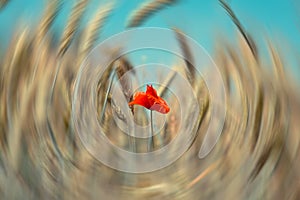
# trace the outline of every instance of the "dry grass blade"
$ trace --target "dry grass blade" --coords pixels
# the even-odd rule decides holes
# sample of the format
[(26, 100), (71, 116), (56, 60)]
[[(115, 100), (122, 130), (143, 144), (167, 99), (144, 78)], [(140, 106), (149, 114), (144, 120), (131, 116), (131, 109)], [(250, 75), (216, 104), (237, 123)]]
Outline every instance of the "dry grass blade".
[[(98, 101), (97, 99), (98, 105), (103, 105), (105, 100), (105, 95), (102, 95), (106, 93), (105, 89), (109, 87), (110, 81), (109, 81), (112, 74), (113, 72), (114, 74), (113, 64), (110, 64), (109, 66), (104, 72), (101, 78), (98, 83), (97, 88), (97, 93)], [(102, 111), (102, 107), (100, 106), (98, 106), (98, 113), (101, 113)]]
[(83, 14), (88, 4), (88, 0), (80, 0), (80, 1), (76, 3), (73, 9), (67, 24), (66, 28), (63, 33), (60, 44), (58, 52), (58, 56), (61, 57), (63, 56), (69, 47), (73, 40), (76, 32), (78, 28), (81, 18), (82, 20)]
[(128, 21), (127, 27), (135, 27), (139, 26), (147, 19), (153, 14), (164, 8), (169, 5), (173, 4), (177, 1), (175, 0), (152, 0), (152, 1), (142, 4), (138, 9), (134, 11)]
[(252, 147), (252, 149), (253, 151), (257, 143), (259, 136), (261, 132), (263, 110), (264, 104), (264, 94), (262, 89), (258, 86), (259, 87), (257, 92), (256, 95), (256, 107), (255, 107), (253, 115), (254, 115), (253, 128), (253, 135), (254, 139)]
[(193, 63), (193, 59), (192, 54), (188, 45), (187, 42), (185, 35), (179, 30), (178, 29), (174, 29), (174, 30), (176, 34), (177, 40), (178, 40), (183, 53), (184, 59), (187, 69), (186, 71), (185, 69), (188, 78), (191, 84), (193, 85), (195, 81), (195, 74), (196, 72), (194, 66), (190, 63)]
[(57, 79), (62, 62), (62, 58), (68, 49), (72, 42), (79, 25), (81, 18), (82, 20), (83, 14), (88, 4), (88, 0), (82, 0), (75, 4), (75, 5), (70, 16), (70, 18), (67, 24), (67, 26), (63, 33), (63, 34), (58, 51), (58, 55), (59, 59), (56, 68), (53, 81), (49, 92), (50, 93), (50, 97), (48, 101), (47, 110), (47, 125), (49, 136), (50, 134), (51, 141), (53, 144), (58, 158), (61, 162), (62, 164), (62, 154), (60, 148), (59, 148), (51, 126), (51, 106), (53, 102), (55, 86), (56, 86)]
[(249, 176), (249, 181), (253, 181), (257, 176), (264, 166), (268, 160), (268, 157), (269, 159), (271, 152), (272, 154), (272, 146), (271, 146), (267, 148), (266, 149), (265, 151), (261, 153), (261, 155), (257, 161), (256, 165), (255, 166), (255, 167), (251, 173), (250, 178)]
[(268, 41), (268, 45), (269, 51), (271, 55), (271, 57), (273, 64), (275, 75), (278, 80), (285, 82), (286, 75), (284, 69), (283, 65), (282, 60), (280, 57), (280, 56), (276, 50), (273, 46), (270, 41)]
[(240, 32), (243, 36), (252, 52), (253, 56), (257, 59), (257, 49), (251, 37), (247, 33), (237, 17), (236, 16), (235, 14), (228, 4), (223, 0), (219, 0), (220, 3), (232, 20), (237, 27)]
[(83, 34), (83, 38), (81, 44), (80, 53), (83, 57), (87, 55), (92, 48), (94, 44), (97, 40), (102, 27), (103, 27), (104, 23), (108, 17), (111, 12), (113, 8), (114, 4), (110, 3), (106, 4), (108, 5), (102, 6), (97, 10), (97, 11), (95, 15), (89, 23), (85, 29)]

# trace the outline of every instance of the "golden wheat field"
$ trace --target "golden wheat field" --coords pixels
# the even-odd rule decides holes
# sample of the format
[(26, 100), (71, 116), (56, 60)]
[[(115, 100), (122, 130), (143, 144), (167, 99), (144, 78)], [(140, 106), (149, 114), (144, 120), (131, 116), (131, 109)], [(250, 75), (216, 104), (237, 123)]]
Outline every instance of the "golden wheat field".
[[(172, 200), (229, 199), (300, 199), (300, 99), (299, 86), (289, 67), (291, 63), (282, 54), (271, 38), (265, 38), (264, 47), (267, 53), (263, 55), (254, 37), (246, 31), (235, 12), (227, 1), (219, 0), (219, 5), (236, 27), (233, 44), (226, 36), (216, 38), (213, 53), (204, 73), (200, 76), (192, 62), (198, 57), (183, 30), (171, 26), (164, 32), (173, 34), (174, 43), (182, 53), (182, 59), (175, 58), (173, 65), (167, 68), (158, 66), (148, 69), (136, 68), (130, 56), (125, 55), (123, 39), (101, 49), (102, 55), (96, 47), (107, 22), (117, 3), (112, 1), (101, 5), (82, 27), (80, 23), (90, 2), (86, 0), (74, 1), (65, 26), (60, 37), (54, 33), (52, 27), (64, 4), (64, 0), (50, 0), (45, 3), (41, 18), (37, 20), (36, 26), (29, 26), (21, 22), (14, 30), (7, 48), (0, 51), (0, 199), (6, 200), (23, 199), (80, 199), (122, 200), (131, 199), (168, 199)], [(151, 111), (151, 119), (147, 110), (139, 106), (125, 107), (134, 97), (134, 92), (144, 89), (139, 83), (148, 83), (152, 77), (147, 73), (153, 73), (159, 84), (153, 84), (160, 96), (165, 98), (171, 109), (166, 115)], [(145, 31), (137, 28), (150, 18), (160, 15), (162, 11), (178, 3), (174, 0), (153, 0), (139, 3), (138, 7), (130, 13), (126, 26), (130, 30)], [(132, 121), (142, 127), (160, 128), (154, 137), (135, 137), (135, 134), (148, 134), (148, 128), (136, 130), (130, 125)], [(211, 89), (218, 86), (218, 74), (222, 78), (224, 99), (219, 99), (211, 93)], [(222, 127), (220, 137), (206, 138), (206, 133), (211, 128)], [(205, 156), (199, 158), (199, 151), (204, 143), (213, 146)], [(113, 148), (107, 148), (103, 142), (103, 137), (121, 149), (121, 153)], [(0, 11), (10, 4), (9, 0), (0, 2)], [(102, 66), (96, 61), (113, 60), (108, 66)], [(144, 159), (139, 160), (134, 155), (148, 155), (149, 151), (153, 153)], [(161, 157), (164, 146), (169, 146), (166, 157)], [(179, 129), (187, 141), (180, 141)], [(176, 91), (184, 95), (177, 97)], [(220, 113), (224, 109), (224, 120)], [(217, 73), (210, 64), (216, 66)], [(185, 90), (190, 87), (191, 93)], [(144, 34), (142, 39), (148, 40)], [(143, 173), (135, 173), (135, 169)], [(218, 139), (215, 144), (212, 139)], [(125, 134), (126, 130), (132, 134)], [(107, 159), (107, 163), (101, 161)]]

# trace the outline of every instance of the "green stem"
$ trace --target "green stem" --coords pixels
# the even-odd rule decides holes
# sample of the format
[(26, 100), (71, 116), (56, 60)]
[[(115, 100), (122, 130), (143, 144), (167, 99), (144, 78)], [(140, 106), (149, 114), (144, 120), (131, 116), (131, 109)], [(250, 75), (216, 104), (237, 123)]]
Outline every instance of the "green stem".
[(150, 114), (150, 119), (151, 131), (151, 135), (149, 139), (148, 146), (148, 152), (149, 152), (154, 149), (154, 145), (153, 130), (153, 113), (151, 112), (153, 112), (151, 109)]

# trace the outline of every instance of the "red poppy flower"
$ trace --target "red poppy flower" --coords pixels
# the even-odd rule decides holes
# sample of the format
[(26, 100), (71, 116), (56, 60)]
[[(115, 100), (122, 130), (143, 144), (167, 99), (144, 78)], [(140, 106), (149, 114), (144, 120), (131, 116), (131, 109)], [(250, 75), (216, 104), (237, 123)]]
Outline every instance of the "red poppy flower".
[(165, 100), (158, 96), (156, 90), (151, 86), (153, 85), (147, 85), (147, 89), (146, 92), (138, 92), (134, 95), (133, 100), (134, 101), (129, 102), (129, 106), (136, 104), (136, 105), (140, 105), (150, 110), (154, 110), (163, 114), (169, 113), (170, 109)]

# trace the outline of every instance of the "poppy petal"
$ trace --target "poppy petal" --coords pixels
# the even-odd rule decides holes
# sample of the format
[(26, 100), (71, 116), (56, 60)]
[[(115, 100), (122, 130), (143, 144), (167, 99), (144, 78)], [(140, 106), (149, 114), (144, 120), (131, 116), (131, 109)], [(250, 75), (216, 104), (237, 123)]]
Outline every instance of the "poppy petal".
[(149, 109), (151, 106), (148, 100), (148, 98), (146, 94), (142, 92), (140, 92), (136, 94), (133, 101), (129, 102), (128, 106), (129, 105), (133, 105), (135, 104), (143, 106)]
[(168, 106), (159, 104), (153, 104), (150, 109), (150, 110), (154, 110), (163, 114), (164, 114), (168, 113), (170, 109), (169, 108)]
[(156, 91), (153, 87), (152, 85), (147, 85), (146, 95), (147, 94), (148, 94), (156, 98), (158, 98), (157, 92)]

